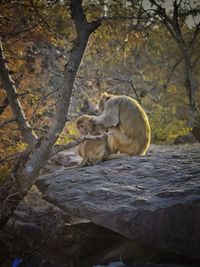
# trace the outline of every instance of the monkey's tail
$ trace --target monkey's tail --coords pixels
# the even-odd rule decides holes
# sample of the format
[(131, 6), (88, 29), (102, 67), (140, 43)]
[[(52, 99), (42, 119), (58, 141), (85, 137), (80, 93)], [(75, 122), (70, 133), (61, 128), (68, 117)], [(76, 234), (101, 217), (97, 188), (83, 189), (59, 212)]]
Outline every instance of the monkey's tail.
[(65, 170), (70, 170), (75, 169), (73, 170), (78, 169), (85, 166), (88, 161), (88, 158), (84, 158), (86, 159), (82, 159), (82, 161), (77, 165), (65, 168)]
[(117, 154), (113, 154), (107, 155), (109, 156), (105, 159), (109, 160), (114, 159), (118, 159), (126, 157), (130, 156), (129, 155), (125, 153), (118, 153), (120, 154), (115, 153)]

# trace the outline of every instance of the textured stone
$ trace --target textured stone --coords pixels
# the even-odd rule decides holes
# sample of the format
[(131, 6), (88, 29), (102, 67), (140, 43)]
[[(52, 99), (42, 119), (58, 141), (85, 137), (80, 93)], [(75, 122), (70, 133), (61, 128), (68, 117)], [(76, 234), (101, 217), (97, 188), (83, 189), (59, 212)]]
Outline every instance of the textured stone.
[(196, 144), (191, 146), (160, 147), (155, 148), (152, 146), (147, 156), (143, 157), (127, 157), (123, 159), (108, 161), (95, 166), (82, 168), (78, 170), (64, 170), (45, 175), (39, 178), (36, 183), (43, 194), (43, 198), (62, 209), (69, 215), (86, 219), (98, 225), (102, 226), (127, 237), (137, 242), (167, 251), (199, 259), (200, 231), (200, 145)]

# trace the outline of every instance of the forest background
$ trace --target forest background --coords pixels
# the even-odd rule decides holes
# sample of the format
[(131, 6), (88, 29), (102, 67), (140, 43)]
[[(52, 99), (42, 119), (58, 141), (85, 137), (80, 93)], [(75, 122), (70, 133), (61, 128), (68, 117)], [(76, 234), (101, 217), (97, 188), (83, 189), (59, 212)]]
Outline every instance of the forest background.
[[(142, 1), (128, 0), (117, 0), (113, 1), (103, 0), (80, 1), (44, 0), (6, 1), (0, 0), (0, 31), (1, 43), (0, 72), (0, 178), (2, 182), (8, 174), (12, 174), (16, 168), (16, 163), (29, 146), (23, 135), (24, 126), (19, 121), (12, 104), (3, 69), (7, 65), (8, 74), (15, 91), (12, 103), (18, 102), (32, 135), (37, 137), (37, 148), (45, 140), (52, 123), (56, 110), (60, 105), (61, 89), (66, 82), (65, 71), (76, 48), (77, 42), (76, 36), (81, 39), (82, 31), (76, 30), (86, 24), (90, 26), (96, 23), (88, 35), (89, 41), (87, 47), (74, 83), (69, 114), (63, 114), (66, 124), (61, 135), (57, 136), (52, 144), (65, 144), (79, 136), (72, 121), (83, 109), (88, 100), (97, 104), (100, 94), (105, 91), (117, 94), (124, 94), (135, 98), (142, 106), (148, 114), (152, 131), (152, 143), (173, 144), (177, 137), (187, 135), (195, 125), (199, 126), (200, 84), (200, 38), (199, 34), (200, 26), (200, 5), (198, 1), (180, 0), (169, 1), (149, 0)], [(27, 161), (33, 152), (29, 150)], [(82, 19), (82, 26), (79, 23)]]

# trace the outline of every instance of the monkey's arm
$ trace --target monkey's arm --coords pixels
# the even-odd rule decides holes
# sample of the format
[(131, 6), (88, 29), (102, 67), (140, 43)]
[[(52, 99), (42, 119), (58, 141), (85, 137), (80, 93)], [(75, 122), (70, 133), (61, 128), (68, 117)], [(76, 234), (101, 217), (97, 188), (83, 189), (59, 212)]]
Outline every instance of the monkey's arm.
[(119, 106), (117, 105), (112, 105), (110, 102), (110, 104), (106, 106), (105, 110), (103, 111), (102, 115), (98, 116), (93, 116), (94, 121), (96, 125), (102, 125), (106, 128), (112, 127), (116, 127), (119, 123)]

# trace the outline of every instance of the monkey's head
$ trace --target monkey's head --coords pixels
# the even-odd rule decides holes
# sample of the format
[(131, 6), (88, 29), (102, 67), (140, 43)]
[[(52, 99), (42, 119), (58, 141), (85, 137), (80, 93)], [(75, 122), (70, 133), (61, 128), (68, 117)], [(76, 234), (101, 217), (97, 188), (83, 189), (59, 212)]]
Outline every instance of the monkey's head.
[(112, 96), (113, 95), (106, 92), (104, 92), (103, 94), (102, 92), (98, 105), (98, 111), (102, 113), (105, 107), (105, 104)]
[(92, 117), (92, 116), (87, 115), (83, 115), (79, 117), (76, 121), (76, 126), (79, 131), (81, 135), (86, 135), (92, 132), (93, 129), (95, 125), (93, 120)]

